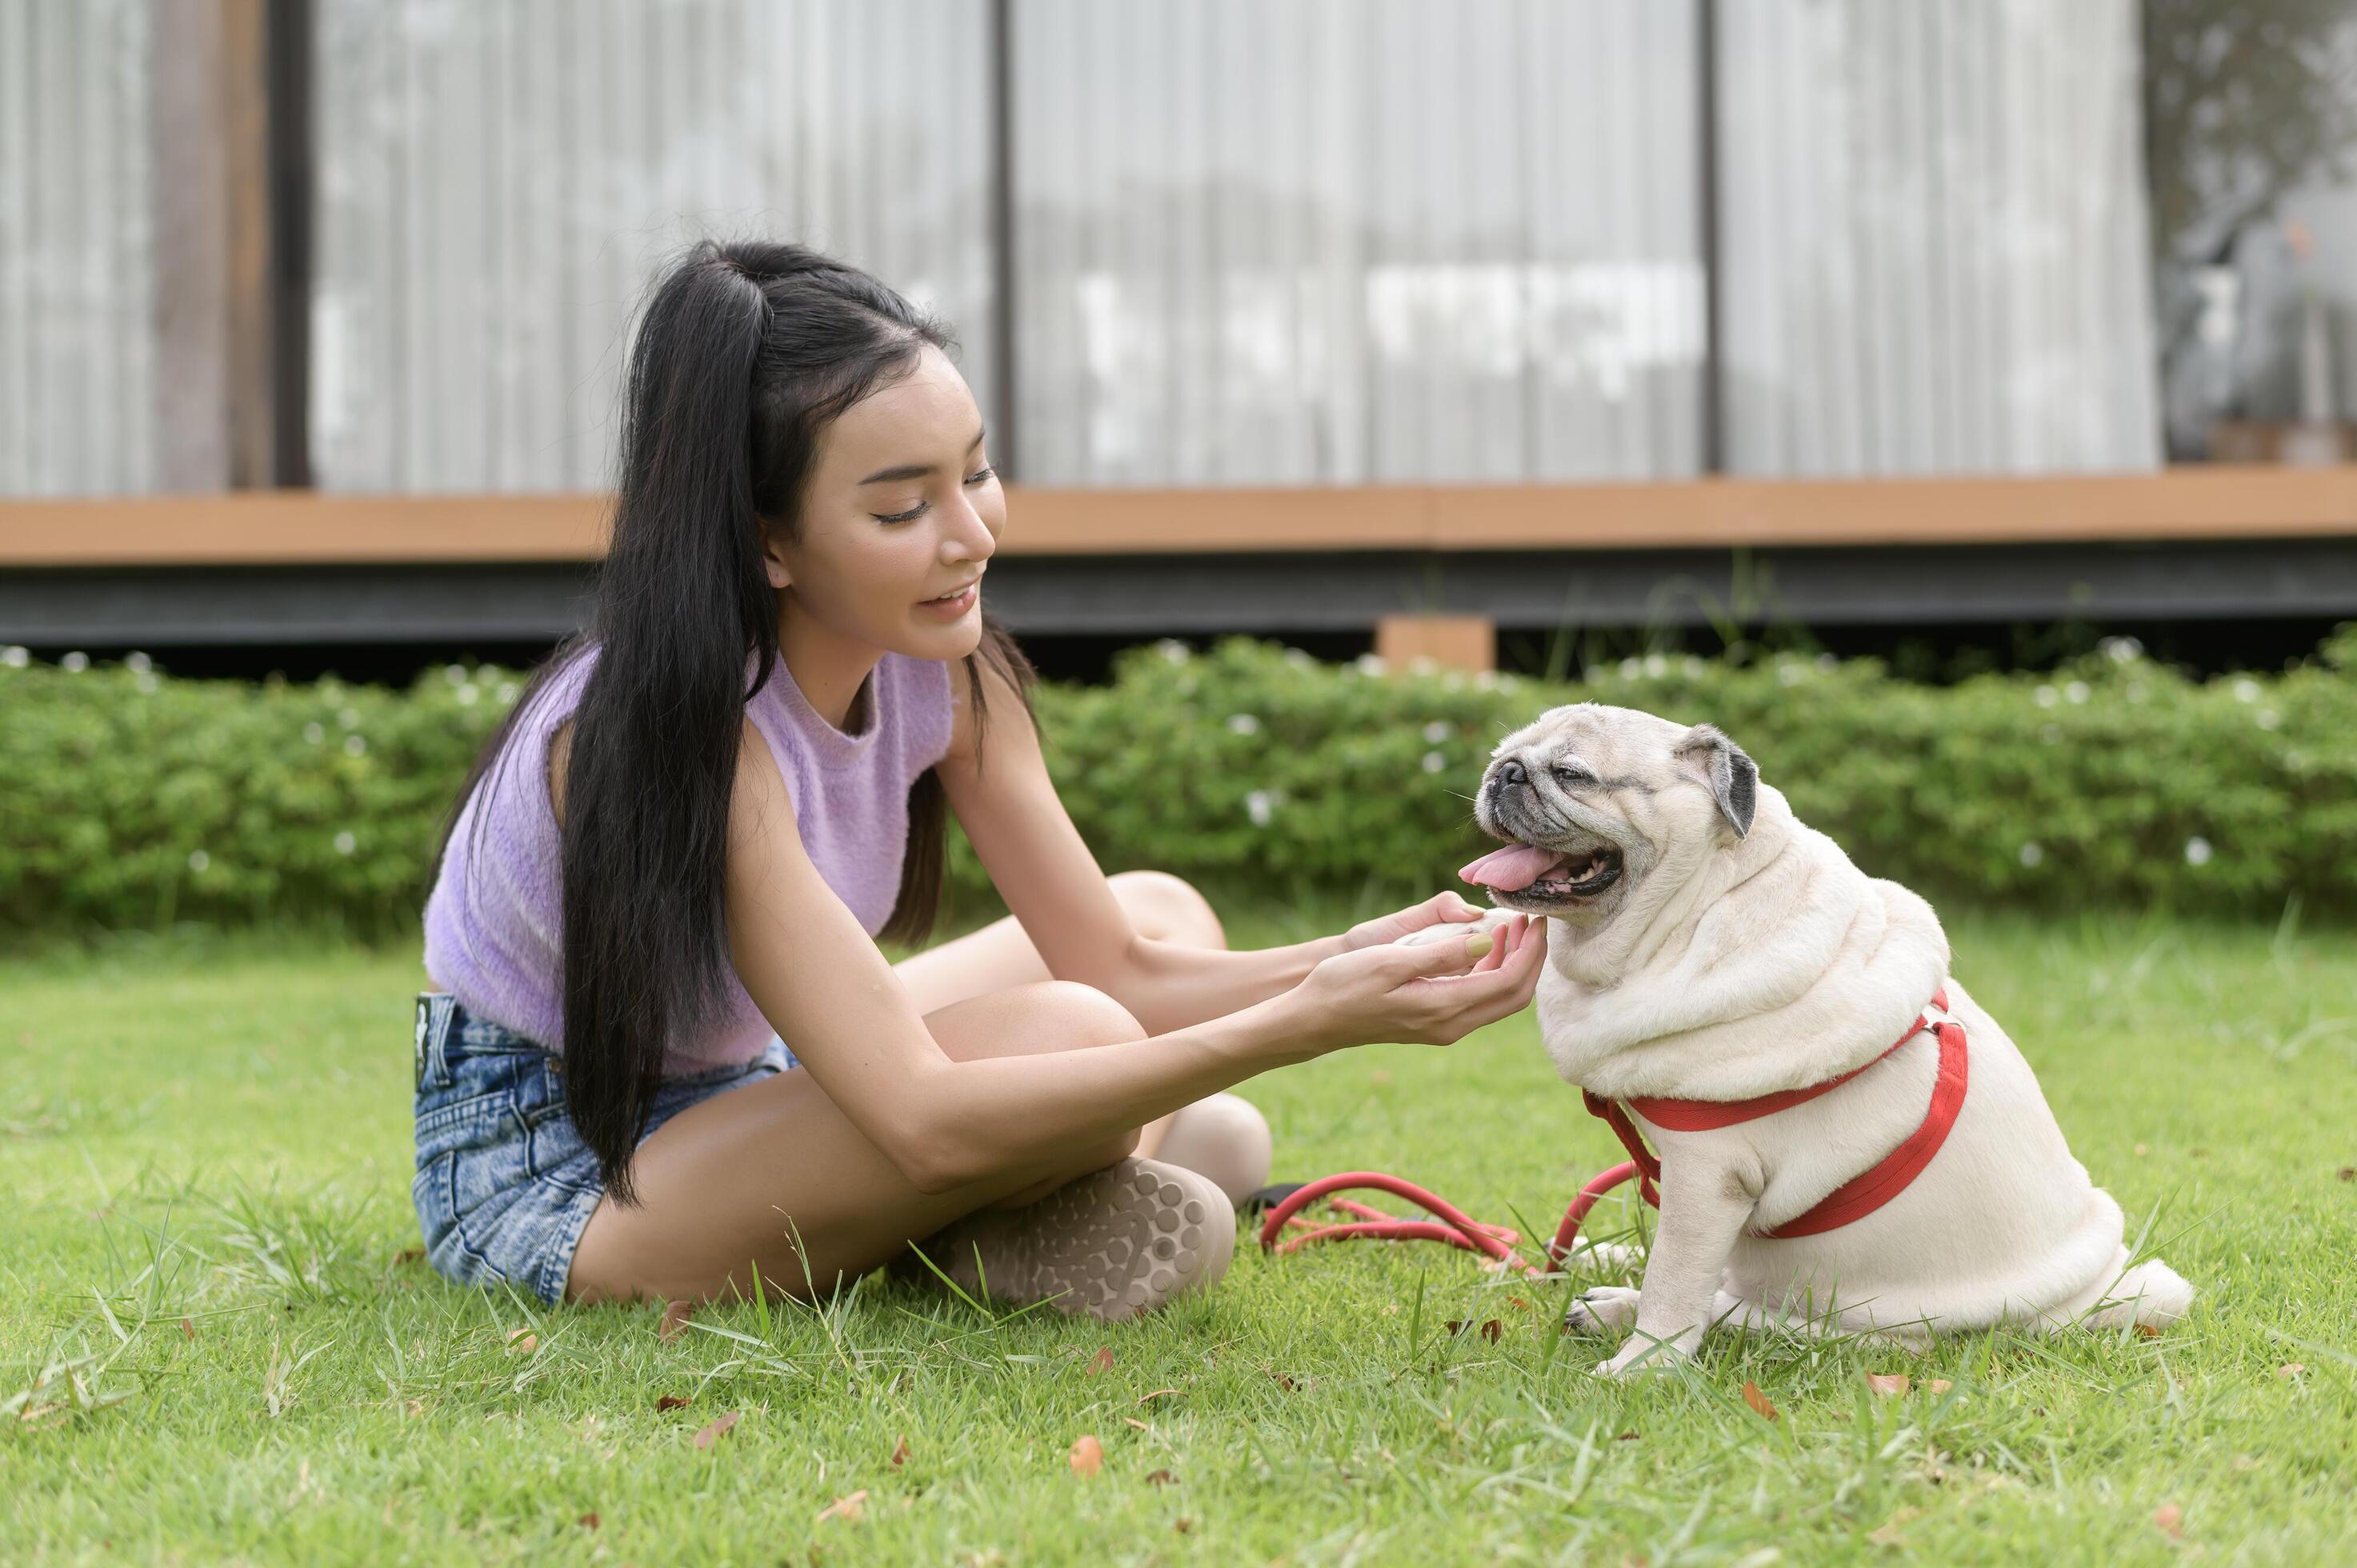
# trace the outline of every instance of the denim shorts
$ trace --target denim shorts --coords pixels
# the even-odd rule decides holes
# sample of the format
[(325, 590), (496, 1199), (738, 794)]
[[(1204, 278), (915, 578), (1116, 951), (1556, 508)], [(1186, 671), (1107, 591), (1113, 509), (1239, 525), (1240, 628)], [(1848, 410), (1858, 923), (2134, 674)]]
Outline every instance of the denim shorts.
[[(473, 1287), (510, 1281), (549, 1306), (562, 1302), (575, 1251), (603, 1191), (597, 1156), (582, 1141), (565, 1108), (559, 1058), (544, 1047), (490, 1020), (470, 1015), (447, 993), (419, 993), (414, 1037), (416, 1164), (412, 1193), (429, 1263), (452, 1283)], [(662, 1079), (640, 1141), (689, 1105), (799, 1065), (782, 1042), (773, 1038), (766, 1054), (756, 1060)]]

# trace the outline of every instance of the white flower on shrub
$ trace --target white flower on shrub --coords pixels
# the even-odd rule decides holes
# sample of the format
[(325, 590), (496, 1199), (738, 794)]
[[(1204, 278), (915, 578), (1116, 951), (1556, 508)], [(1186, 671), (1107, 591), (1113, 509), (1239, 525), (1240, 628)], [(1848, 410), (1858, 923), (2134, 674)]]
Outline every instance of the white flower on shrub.
[(1430, 674), (1438, 668), (1437, 661), (1428, 655), (1416, 655), (1409, 660), (1408, 668), (1411, 673), (1421, 675)]
[(1499, 691), (1511, 693), (1515, 690), (1519, 683), (1519, 678), (1512, 673), (1504, 673), (1497, 678), (1496, 686)]
[(324, 742), (325, 731), (322, 725), (316, 722), (311, 722), (304, 726), (303, 735), (306, 741), (313, 745), (318, 745)]
[(2034, 699), (2039, 706), (2045, 707), (2053, 707), (2059, 700), (2056, 688), (2042, 684), (2035, 689)]
[(124, 660), (124, 667), (136, 674), (146, 674), (152, 671), (153, 666), (151, 659), (142, 651), (133, 650), (126, 655)]
[(355, 852), (357, 845), (356, 836), (349, 831), (337, 832), (332, 842), (336, 852), (340, 855), (350, 855)]
[(1378, 676), (1386, 673), (1388, 667), (1385, 660), (1377, 654), (1370, 652), (1359, 656), (1352, 661), (1352, 667), (1361, 674)]
[(135, 688), (144, 694), (152, 694), (160, 689), (159, 679), (151, 672), (139, 672), (135, 675), (134, 681)]
[(1487, 670), (1475, 672), (1474, 684), (1478, 690), (1488, 691), (1496, 689), (1499, 679), (1495, 671)]
[(2206, 865), (2212, 857), (2212, 847), (2204, 837), (2195, 836), (2188, 840), (2183, 853), (2188, 865), (2198, 866)]
[(1152, 645), (1155, 651), (1169, 663), (1178, 664), (1186, 662), (1191, 655), (1191, 651), (1185, 643), (1177, 639), (1166, 638), (1157, 641)]
[(2064, 697), (2072, 704), (2083, 704), (2088, 699), (2091, 690), (2084, 682), (2074, 681), (2068, 683), (2063, 689)]
[(1781, 661), (1778, 667), (1777, 673), (1780, 683), (1787, 687), (1792, 687), (1803, 682), (1808, 677), (1809, 671), (1805, 665), (1793, 661)]
[(500, 704), (503, 706), (511, 705), (515, 701), (519, 693), (519, 688), (515, 683), (509, 682), (501, 682), (497, 688), (495, 694)]
[(0, 649), (0, 666), (21, 669), (29, 663), (29, 650), (24, 647), (13, 645)]
[(90, 663), (89, 655), (81, 651), (69, 651), (59, 660), (60, 669), (69, 673), (80, 673), (88, 670)]
[(1248, 713), (1240, 713), (1231, 715), (1226, 721), (1226, 727), (1232, 733), (1242, 736), (1256, 734), (1260, 728), (1260, 722), (1256, 716)]
[(1315, 669), (1317, 660), (1303, 649), (1288, 647), (1284, 651), (1284, 657), (1288, 665), (1298, 670)]
[(2233, 693), (2237, 700), (2245, 703), (2255, 702), (2260, 694), (2260, 689), (2255, 682), (2244, 678), (2236, 680), (2233, 685)]
[(1684, 661), (1684, 672), (1689, 679), (1700, 679), (1706, 673), (1707, 668), (1706, 661), (1697, 656), (1689, 654)]
[(2134, 661), (2143, 654), (2143, 648), (2139, 640), (2132, 637), (2105, 638), (2098, 644), (2102, 652), (2115, 662), (2123, 664)]
[(1829, 651), (1819, 654), (1816, 661), (1821, 670), (1831, 671), (1838, 668), (1839, 661), (1834, 654)]
[(1444, 690), (1453, 692), (1462, 689), (1464, 682), (1464, 677), (1461, 671), (1450, 669), (1442, 675), (1441, 683)]
[(454, 687), (467, 684), (468, 678), (468, 672), (462, 664), (453, 663), (446, 666), (444, 672), (446, 680)]
[(1245, 799), (1246, 812), (1254, 825), (1263, 827), (1267, 826), (1273, 815), (1273, 800), (1269, 791), (1255, 789), (1248, 793)]
[(1620, 674), (1623, 679), (1633, 680), (1640, 678), (1643, 671), (1642, 661), (1634, 656), (1622, 660), (1620, 668)]
[(457, 693), (457, 699), (461, 705), (474, 705), (479, 699), (481, 693), (479, 688), (471, 683), (460, 685)]
[(1452, 726), (1446, 722), (1435, 720), (1426, 723), (1422, 729), (1422, 736), (1429, 745), (1438, 745), (1448, 739), (1453, 732)]
[(348, 731), (356, 730), (361, 723), (361, 716), (356, 709), (348, 707), (341, 710), (337, 716), (339, 726)]
[(188, 865), (190, 871), (196, 873), (202, 873), (208, 869), (210, 863), (209, 854), (201, 849), (191, 852), (188, 857)]
[(344, 741), (342, 748), (347, 756), (357, 757), (364, 754), (366, 750), (366, 740), (357, 733), (347, 736)]
[(2026, 867), (2035, 867), (2042, 862), (2044, 854), (2041, 845), (2033, 841), (2022, 844), (2018, 853), (2020, 864)]
[(1436, 750), (1426, 752), (1422, 758), (1422, 767), (1425, 771), (1431, 774), (1437, 774), (1447, 768), (1447, 758), (1443, 753)]
[(1649, 678), (1659, 679), (1668, 672), (1668, 660), (1663, 655), (1657, 653), (1646, 655), (1643, 663), (1644, 672)]
[(2255, 715), (2255, 721), (2260, 728), (2271, 731), (2278, 727), (2280, 722), (2279, 715), (2273, 709), (2261, 709)]

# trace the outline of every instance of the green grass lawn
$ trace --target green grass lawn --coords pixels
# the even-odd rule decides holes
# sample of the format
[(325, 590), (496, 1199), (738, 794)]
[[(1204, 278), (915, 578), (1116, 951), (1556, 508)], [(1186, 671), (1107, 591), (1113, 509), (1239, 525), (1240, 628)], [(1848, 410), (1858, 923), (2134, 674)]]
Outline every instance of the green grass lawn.
[[(2343, 934), (2145, 922), (1952, 918), (1958, 972), (2029, 1054), (2077, 1154), (2201, 1294), (2191, 1316), (2163, 1337), (1984, 1336), (1914, 1359), (1878, 1346), (1716, 1339), (1689, 1370), (1621, 1386), (1587, 1375), (1601, 1350), (1553, 1332), (1566, 1284), (1501, 1283), (1441, 1247), (1359, 1245), (1270, 1260), (1246, 1247), (1217, 1292), (1133, 1326), (985, 1314), (933, 1290), (871, 1279), (829, 1307), (712, 1310), (665, 1343), (654, 1306), (553, 1311), (448, 1287), (412, 1257), (409, 1033), (414, 956), (291, 942), (138, 942), (0, 965), (0, 1556), (39, 1559), (1168, 1562), (2357, 1562), (2357, 955)], [(1552, 1075), (1526, 1015), (1447, 1050), (1387, 1047), (1344, 1053), (1246, 1086), (1275, 1124), (1280, 1176), (1371, 1165), (1421, 1179), (1480, 1216), (1549, 1228), (1578, 1182), (1619, 1154)], [(1305, 922), (1231, 920), (1239, 941), (1281, 940)], [(1067, 1453), (1085, 1434), (1103, 1442), (1102, 1474), (1075, 1475)], [(1864, 1375), (1900, 1370), (1919, 1391), (1878, 1399)], [(865, 1491), (862, 1518), (818, 1518), (835, 1499)], [(1745, 1403), (1749, 1381), (1781, 1412), (1771, 1423)], [(705, 1447), (696, 1434), (732, 1412), (735, 1426)]]

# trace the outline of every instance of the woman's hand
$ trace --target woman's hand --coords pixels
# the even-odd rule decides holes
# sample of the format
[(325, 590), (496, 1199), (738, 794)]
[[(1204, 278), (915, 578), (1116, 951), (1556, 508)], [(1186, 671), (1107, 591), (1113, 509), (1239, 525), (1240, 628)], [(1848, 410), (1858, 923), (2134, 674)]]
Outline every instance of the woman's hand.
[[(1546, 922), (1519, 914), (1488, 936), (1414, 946), (1378, 945), (1338, 954), (1320, 962), (1281, 1001), (1292, 1013), (1292, 1042), (1316, 1052), (1381, 1041), (1448, 1046), (1478, 1027), (1516, 1013), (1530, 1003), (1544, 957)], [(1487, 943), (1478, 956), (1467, 950)]]
[(1394, 942), (1400, 938), (1437, 924), (1469, 922), (1479, 918), (1484, 912), (1454, 891), (1444, 891), (1416, 905), (1353, 926), (1340, 937), (1344, 952)]

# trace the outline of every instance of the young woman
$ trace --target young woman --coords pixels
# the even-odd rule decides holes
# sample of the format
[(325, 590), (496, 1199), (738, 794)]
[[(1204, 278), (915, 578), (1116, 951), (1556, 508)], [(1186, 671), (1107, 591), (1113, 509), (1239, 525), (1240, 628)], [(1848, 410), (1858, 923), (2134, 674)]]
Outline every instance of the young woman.
[[(1267, 1176), (1265, 1123), (1224, 1089), (1267, 1069), (1374, 1039), (1447, 1044), (1529, 1002), (1544, 937), (1520, 921), (1482, 942), (1392, 946), (1405, 932), (1477, 914), (1452, 892), (1316, 942), (1232, 953), (1203, 900), (1173, 876), (1103, 876), (1054, 794), (1028, 704), (1028, 663), (980, 607), (980, 585), (1006, 520), (978, 413), (939, 327), (866, 274), (790, 244), (705, 242), (651, 290), (630, 360), (618, 500), (593, 627), (536, 673), (462, 789), (426, 912), (427, 992), (418, 1003), (415, 1201), (433, 1266), (458, 1283), (515, 1282), (545, 1302), (748, 1294), (753, 1283), (807, 1294), (927, 1246), (943, 1266), (1002, 1296), (1122, 1316), (1216, 1281), (1233, 1246), (1232, 1200)], [(894, 966), (875, 939), (921, 940), (939, 902), (945, 811), (953, 810), (1012, 916)]]

